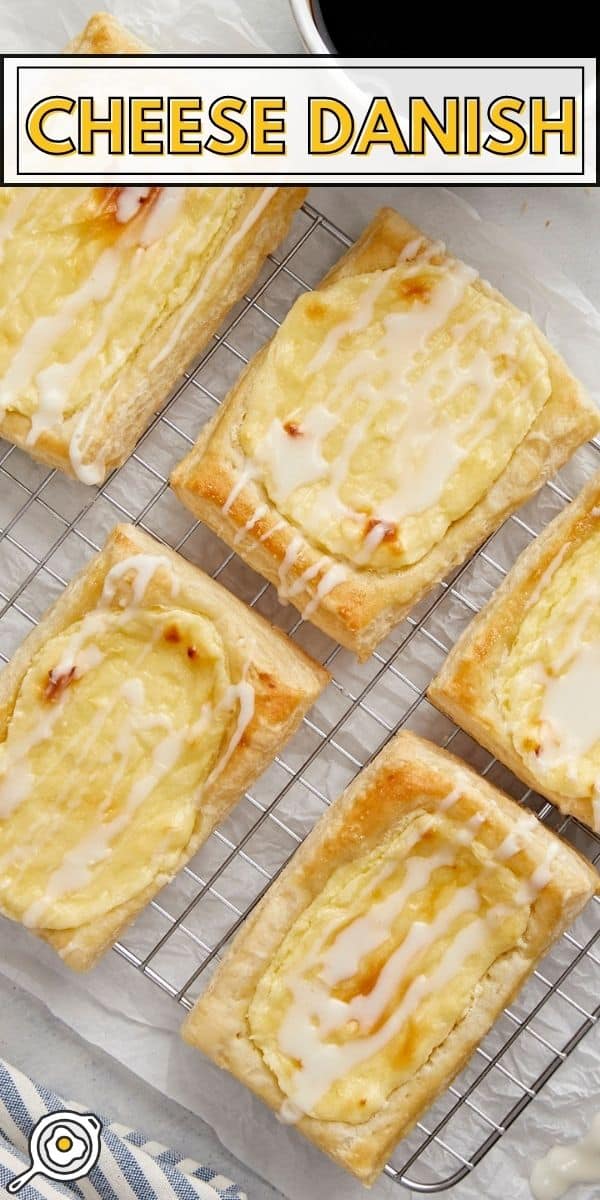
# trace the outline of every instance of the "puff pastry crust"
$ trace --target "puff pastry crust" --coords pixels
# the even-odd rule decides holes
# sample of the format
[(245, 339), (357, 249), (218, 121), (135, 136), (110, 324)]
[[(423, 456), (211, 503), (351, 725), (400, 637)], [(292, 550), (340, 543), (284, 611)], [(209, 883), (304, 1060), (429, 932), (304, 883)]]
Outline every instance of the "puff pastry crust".
[(372, 1183), (395, 1145), (460, 1068), (541, 956), (592, 895), (598, 878), (591, 865), (528, 813), (449, 754), (410, 733), (399, 733), (325, 814), (239, 933), (230, 951), (183, 1026), (183, 1037), (233, 1074), (322, 1149), (367, 1184)]
[[(84, 187), (0, 188), (0, 197), (0, 434), (35, 457), (89, 484), (98, 484), (131, 453), (138, 439), (189, 363), (207, 344), (232, 306), (244, 296), (268, 255), (284, 237), (307, 191), (303, 188), (181, 187)], [(107, 14), (97, 14), (67, 49), (72, 53), (137, 53), (146, 49)]]
[(562, 360), (526, 316), (391, 209), (383, 209), (311, 296), (301, 296), (273, 341), (257, 355), (171, 479), (181, 500), (321, 629), (364, 658), (425, 592), (461, 561), (600, 427), (598, 414)]
[(600, 625), (598, 603), (600, 591), (600, 472), (524, 551), (486, 607), (472, 620), (429, 688), (429, 698), (527, 784), (560, 808), (600, 832)]
[(82, 32), (72, 39), (65, 49), (65, 53), (74, 54), (128, 54), (150, 52), (150, 47), (127, 30), (109, 12), (99, 12), (91, 16)]
[(90, 968), (121, 931), (190, 858), (284, 744), (329, 678), (325, 670), (224, 588), (137, 528), (119, 525), (102, 550), (73, 581), (17, 651), (0, 677), (0, 911), (48, 941), (71, 968)]

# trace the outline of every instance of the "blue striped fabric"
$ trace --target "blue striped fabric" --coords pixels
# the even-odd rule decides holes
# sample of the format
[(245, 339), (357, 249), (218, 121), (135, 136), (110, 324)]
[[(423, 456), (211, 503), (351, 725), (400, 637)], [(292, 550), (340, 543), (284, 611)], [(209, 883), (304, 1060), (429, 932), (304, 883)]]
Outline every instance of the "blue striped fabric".
[[(187, 1159), (132, 1129), (113, 1123), (97, 1114), (103, 1123), (100, 1158), (87, 1177), (70, 1183), (51, 1181), (38, 1174), (20, 1193), (24, 1200), (58, 1200), (62, 1197), (78, 1197), (82, 1200), (247, 1200), (235, 1184), (211, 1168)], [(28, 1146), (30, 1133), (38, 1120), (46, 1114), (66, 1109), (87, 1112), (83, 1106), (70, 1102), (66, 1104), (60, 1097), (35, 1083), (0, 1058), (0, 1196), (10, 1180), (25, 1169), (29, 1162)]]

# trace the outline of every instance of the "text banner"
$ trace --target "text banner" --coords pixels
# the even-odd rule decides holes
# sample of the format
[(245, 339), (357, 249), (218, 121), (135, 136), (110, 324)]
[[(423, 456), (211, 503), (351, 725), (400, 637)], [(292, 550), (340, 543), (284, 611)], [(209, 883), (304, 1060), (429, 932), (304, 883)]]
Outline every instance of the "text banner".
[(38, 183), (209, 182), (386, 182), (398, 180), (546, 183), (596, 183), (596, 60), (352, 59), (320, 58), (148, 56), (87, 57), (6, 55), (4, 59), (4, 183)]

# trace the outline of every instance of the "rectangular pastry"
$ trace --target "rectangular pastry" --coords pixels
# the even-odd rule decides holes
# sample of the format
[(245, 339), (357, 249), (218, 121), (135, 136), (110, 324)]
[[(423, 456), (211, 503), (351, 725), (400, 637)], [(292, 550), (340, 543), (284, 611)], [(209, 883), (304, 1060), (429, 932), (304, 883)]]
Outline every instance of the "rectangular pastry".
[(591, 865), (528, 813), (446, 752), (412, 734), (399, 733), (329, 809), (238, 934), (229, 953), (186, 1021), (182, 1035), (248, 1086), (273, 1109), (368, 1185), (373, 1182), (395, 1145), (463, 1065), (544, 952), (592, 896), (598, 878)]
[(464, 265), (390, 209), (384, 209), (312, 294), (300, 296), (271, 343), (258, 354), (171, 479), (179, 498), (320, 628), (364, 658), (435, 582), (463, 560), (585, 440), (600, 429), (600, 416), (564, 363), (529, 318)]
[(81, 971), (90, 967), (151, 898), (188, 861), (245, 790), (269, 764), (328, 680), (328, 673), (258, 615), (195, 567), (135, 527), (119, 526), (19, 648), (0, 677), (0, 913), (23, 924), (50, 943), (70, 966)]
[(428, 690), (430, 699), (537, 792), (600, 833), (600, 472), (525, 550), (487, 606), (472, 620)]
[[(302, 188), (177, 186), (73, 187), (0, 187), (0, 434), (37, 458), (90, 484), (98, 484), (130, 454), (144, 429), (192, 358), (200, 354), (232, 306), (244, 296), (271, 251), (282, 241), (307, 190)], [(132, 39), (108, 16), (96, 16), (70, 49), (74, 52), (103, 53), (132, 52)]]

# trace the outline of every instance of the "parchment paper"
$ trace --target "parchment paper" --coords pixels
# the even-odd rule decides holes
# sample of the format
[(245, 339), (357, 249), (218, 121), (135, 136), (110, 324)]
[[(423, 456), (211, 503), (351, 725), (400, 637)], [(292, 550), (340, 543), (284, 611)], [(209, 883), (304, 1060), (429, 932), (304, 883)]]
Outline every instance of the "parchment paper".
[(4, 0), (0, 9), (0, 46), (3, 52), (58, 52), (80, 31), (93, 13), (99, 11), (110, 11), (132, 32), (157, 51), (209, 53), (218, 51), (232, 53), (268, 52), (271, 48), (249, 25), (237, 0), (218, 0), (213, 5), (205, 0), (129, 0), (60, 0), (50, 3), (45, 0)]
[[(183, 1009), (116, 954), (110, 953), (89, 977), (76, 977), (62, 967), (50, 950), (10, 923), (1, 921), (2, 972), (45, 1002), (51, 1011), (78, 1032), (210, 1123), (228, 1148), (283, 1191), (290, 1200), (358, 1200), (365, 1192), (290, 1129), (281, 1126), (248, 1091), (183, 1045), (177, 1035)], [(315, 189), (312, 203), (321, 204), (340, 225), (355, 235), (379, 203), (392, 202), (431, 233), (451, 241), (452, 249), (463, 255), (532, 315), (582, 378), (600, 405), (600, 315), (571, 279), (548, 258), (499, 227), (483, 221), (464, 199), (440, 188), (361, 188), (353, 189)], [(600, 1104), (600, 1046), (596, 1028), (476, 1171), (450, 1194), (458, 1200), (529, 1200), (528, 1178), (532, 1162), (554, 1140), (578, 1135)], [(117, 0), (109, 7), (134, 31), (161, 49), (220, 51), (261, 50), (267, 48), (242, 19), (236, 0), (222, 0), (214, 7), (201, 0)], [(56, 6), (44, 0), (5, 0), (0, 13), (0, 45), (5, 50), (55, 49), (66, 43), (96, 6), (92, 0), (61, 0)], [(577, 999), (585, 1008), (597, 1004), (598, 972), (577, 977)], [(409, 1194), (383, 1178), (371, 1194), (391, 1200)], [(567, 1026), (546, 1031), (550, 1039), (559, 1045), (566, 1035)], [(591, 910), (582, 920), (581, 936), (589, 935), (594, 916)], [(589, 1188), (575, 1189), (573, 1199), (588, 1200)], [(533, 1042), (528, 1066), (534, 1075), (536, 1047)], [(306, 829), (315, 815), (307, 803)], [(447, 641), (458, 631), (446, 629)]]

